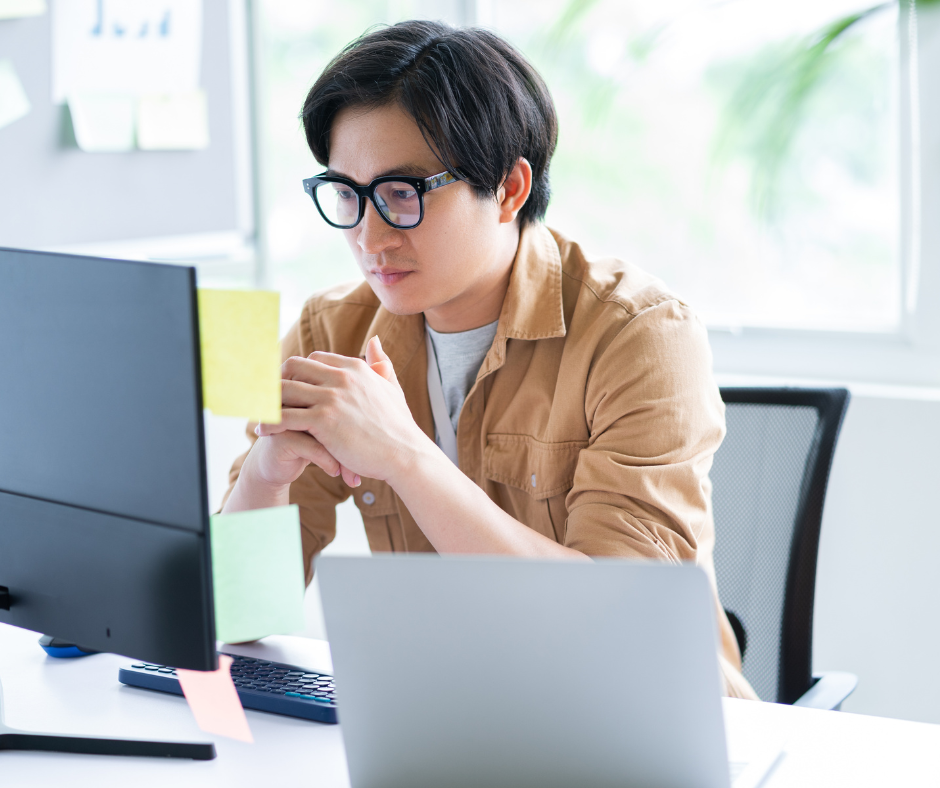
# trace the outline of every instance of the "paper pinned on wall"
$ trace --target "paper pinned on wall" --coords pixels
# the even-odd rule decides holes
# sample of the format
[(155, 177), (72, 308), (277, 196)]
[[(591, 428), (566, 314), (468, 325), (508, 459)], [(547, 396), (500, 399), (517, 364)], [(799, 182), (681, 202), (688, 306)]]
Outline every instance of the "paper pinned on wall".
[(182, 94), (141, 96), (137, 108), (137, 145), (142, 150), (195, 150), (208, 148), (209, 142), (208, 104), (205, 92), (200, 90)]
[(148, 94), (184, 94), (198, 90), (202, 36), (202, 0), (70, 0), (52, 5), (52, 101), (58, 104), (77, 94), (143, 95)]
[(119, 152), (132, 150), (135, 145), (135, 112), (136, 102), (133, 96), (115, 95), (78, 94), (70, 97), (68, 104), (76, 140), (78, 147), (87, 152)]
[(31, 109), (30, 103), (11, 61), (7, 60), (0, 60), (0, 129), (27, 115)]
[(0, 20), (20, 18), (34, 16), (38, 16), (46, 13), (47, 7), (45, 0), (0, 0)]
[(273, 634), (293, 634), (304, 628), (303, 604), (305, 585), (298, 506), (292, 505), (211, 516), (210, 527), (216, 630), (217, 639), (231, 643), (253, 640)]
[(248, 743), (254, 743), (247, 719), (232, 679), (230, 671), (233, 660), (231, 656), (219, 655), (219, 669), (215, 671), (197, 671), (177, 669), (176, 673), (188, 704), (200, 729), (208, 733), (224, 736)]
[(198, 299), (204, 406), (217, 415), (234, 416), (267, 423), (281, 423), (281, 364), (278, 335), (279, 329), (279, 294), (275, 292), (199, 289)]

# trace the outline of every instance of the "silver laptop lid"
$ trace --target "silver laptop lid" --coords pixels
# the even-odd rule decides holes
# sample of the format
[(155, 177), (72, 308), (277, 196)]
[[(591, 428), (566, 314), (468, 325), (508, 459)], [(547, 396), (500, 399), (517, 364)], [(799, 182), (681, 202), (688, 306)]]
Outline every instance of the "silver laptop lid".
[(338, 691), (339, 713), (353, 788), (406, 788), (480, 786), (659, 786), (663, 788), (728, 788), (729, 776), (722, 713), (714, 603), (706, 575), (696, 567), (610, 560), (588, 564), (554, 561), (411, 555), (407, 556), (323, 557), (317, 566)]

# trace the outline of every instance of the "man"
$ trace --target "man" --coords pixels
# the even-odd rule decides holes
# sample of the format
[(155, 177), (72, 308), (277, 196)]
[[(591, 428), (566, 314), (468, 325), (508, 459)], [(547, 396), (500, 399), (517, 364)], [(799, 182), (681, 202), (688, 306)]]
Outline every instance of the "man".
[[(249, 426), (253, 446), (234, 466), (224, 512), (294, 503), (300, 507), (306, 564), (335, 536), (335, 506), (353, 492), (373, 550), (500, 554), (580, 560), (599, 555), (697, 562), (713, 579), (709, 467), (724, 434), (723, 406), (712, 377), (706, 332), (688, 308), (652, 277), (619, 260), (588, 261), (579, 246), (540, 224), (549, 199), (548, 169), (557, 134), (553, 104), (541, 77), (509, 44), (485, 30), (455, 30), (439, 23), (407, 22), (374, 32), (350, 44), (325, 70), (308, 94), (302, 114), (308, 145), (327, 172), (303, 182), (322, 218), (343, 232), (366, 280), (311, 297), (283, 343), (283, 422)], [(755, 697), (742, 675), (736, 640), (715, 594), (727, 693)]]

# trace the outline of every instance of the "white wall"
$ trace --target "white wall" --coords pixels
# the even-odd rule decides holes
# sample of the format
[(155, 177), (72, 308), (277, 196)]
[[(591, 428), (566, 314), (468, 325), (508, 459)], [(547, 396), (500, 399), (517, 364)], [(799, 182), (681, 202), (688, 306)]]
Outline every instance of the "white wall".
[(835, 456), (822, 530), (817, 580), (814, 637), (814, 670), (847, 670), (859, 676), (859, 687), (842, 708), (849, 711), (940, 723), (940, 526), (937, 504), (940, 487), (940, 396), (937, 392), (868, 392), (862, 389), (854, 393)]

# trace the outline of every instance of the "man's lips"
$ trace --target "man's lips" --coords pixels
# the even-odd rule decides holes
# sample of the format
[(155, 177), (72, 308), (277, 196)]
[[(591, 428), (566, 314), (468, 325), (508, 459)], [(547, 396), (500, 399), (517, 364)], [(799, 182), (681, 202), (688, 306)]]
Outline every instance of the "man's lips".
[(393, 285), (401, 281), (414, 271), (410, 270), (386, 269), (380, 270), (376, 269), (369, 272), (374, 276), (384, 285)]

